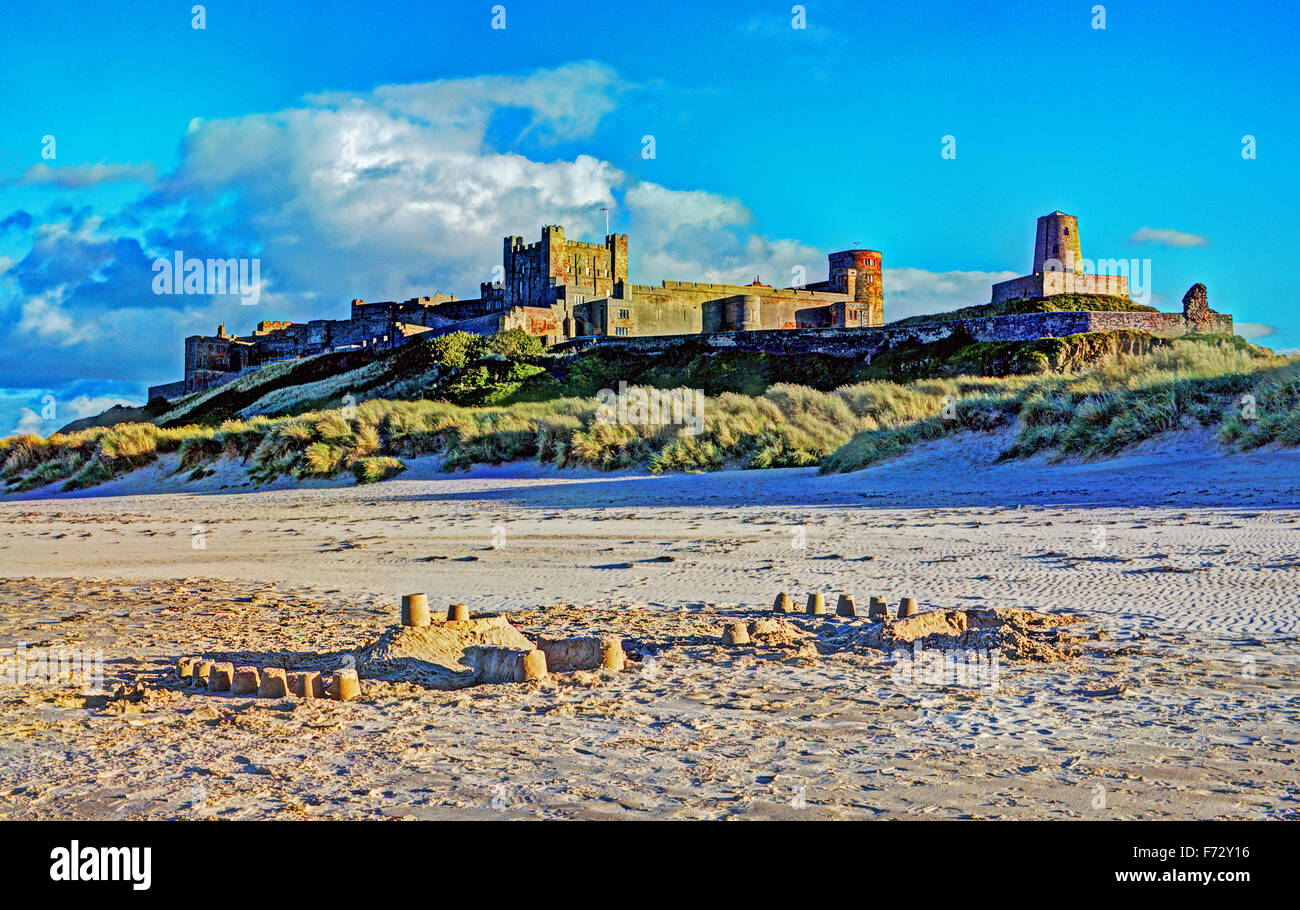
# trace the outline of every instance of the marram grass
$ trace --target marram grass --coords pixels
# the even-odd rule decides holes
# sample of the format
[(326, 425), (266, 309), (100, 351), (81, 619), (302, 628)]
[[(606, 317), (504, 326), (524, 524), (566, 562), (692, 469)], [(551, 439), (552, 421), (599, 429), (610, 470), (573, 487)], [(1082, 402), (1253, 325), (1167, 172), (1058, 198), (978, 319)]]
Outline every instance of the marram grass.
[(1078, 373), (930, 379), (910, 383), (866, 382), (823, 391), (793, 384), (775, 384), (756, 396), (728, 393), (705, 399), (701, 425), (605, 423), (595, 398), (564, 398), (494, 407), (464, 407), (441, 401), (369, 400), (348, 408), (222, 422), (218, 427), (126, 424), (49, 437), (17, 436), (0, 439), (0, 478), (11, 493), (61, 481), (66, 490), (91, 486), (156, 460), (160, 454), (177, 453), (180, 470), (195, 472), (221, 458), (240, 459), (256, 484), (282, 477), (333, 477), (350, 471), (362, 483), (381, 481), (402, 472), (407, 458), (436, 454), (444, 471), (527, 459), (550, 465), (693, 472), (723, 469), (819, 466), (822, 471), (853, 471), (904, 452), (914, 444), (964, 431), (1015, 430), (1002, 459), (1040, 454), (1089, 458), (1109, 456), (1163, 431), (1196, 426), (1216, 429), (1225, 444), (1240, 448), (1300, 444), (1300, 363), (1240, 344), (1179, 341), (1140, 356), (1112, 357)]

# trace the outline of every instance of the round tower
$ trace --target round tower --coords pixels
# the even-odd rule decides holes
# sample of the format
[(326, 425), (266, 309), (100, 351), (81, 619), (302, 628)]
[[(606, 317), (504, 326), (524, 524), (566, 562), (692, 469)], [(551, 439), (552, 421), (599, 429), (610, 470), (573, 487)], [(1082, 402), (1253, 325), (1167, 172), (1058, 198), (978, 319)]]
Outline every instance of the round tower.
[(1057, 211), (1038, 218), (1032, 274), (1040, 275), (1045, 271), (1062, 271), (1071, 272), (1080, 271), (1082, 267), (1082, 257), (1076, 217)]

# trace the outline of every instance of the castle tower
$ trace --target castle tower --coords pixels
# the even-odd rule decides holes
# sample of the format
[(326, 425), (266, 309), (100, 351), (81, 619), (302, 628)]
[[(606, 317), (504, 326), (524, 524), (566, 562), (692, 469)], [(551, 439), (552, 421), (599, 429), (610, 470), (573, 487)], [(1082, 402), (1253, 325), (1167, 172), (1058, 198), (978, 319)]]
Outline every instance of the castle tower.
[[(571, 265), (567, 254), (564, 228), (559, 225), (547, 225), (542, 228), (540, 244), (540, 256), (543, 280), (550, 284), (561, 285), (571, 283), (572, 277), (570, 273)], [(538, 302), (530, 299), (530, 303)], [(548, 279), (554, 279), (553, 283)]]
[(1082, 257), (1076, 217), (1057, 211), (1038, 218), (1032, 274), (1041, 274), (1045, 271), (1075, 272), (1082, 269)]
[(609, 253), (610, 261), (610, 273), (612, 288), (617, 288), (621, 282), (627, 282), (628, 272), (628, 234), (612, 234), (605, 237), (605, 245)]
[(830, 290), (847, 295), (856, 306), (850, 308), (860, 313), (856, 320), (848, 320), (850, 325), (873, 326), (883, 324), (883, 290), (882, 253), (874, 250), (853, 249), (828, 254), (829, 276), (827, 284)]
[(992, 285), (991, 303), (996, 304), (1012, 300), (1026, 300), (1063, 295), (1097, 295), (1129, 298), (1128, 276), (1121, 274), (1097, 274), (1085, 272), (1076, 217), (1057, 211), (1038, 217), (1032, 273)]

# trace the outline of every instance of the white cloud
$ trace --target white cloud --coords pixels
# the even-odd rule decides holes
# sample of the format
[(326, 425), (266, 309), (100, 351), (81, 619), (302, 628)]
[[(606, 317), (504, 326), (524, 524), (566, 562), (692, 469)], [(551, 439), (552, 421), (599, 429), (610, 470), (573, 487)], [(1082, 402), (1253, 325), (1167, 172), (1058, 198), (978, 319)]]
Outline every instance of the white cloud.
[(1277, 330), (1275, 326), (1264, 324), (1245, 322), (1234, 322), (1234, 330), (1236, 334), (1245, 339), (1250, 340), (1256, 340), (1270, 337), (1275, 334)]
[(28, 434), (45, 435), (44, 426), (45, 422), (33, 409), (24, 407), (20, 411), (19, 419), (9, 435), (23, 435)]
[(345, 301), (355, 296), (378, 300), (440, 289), (471, 297), (499, 259), (502, 235), (535, 233), (543, 223), (561, 223), (581, 231), (604, 223), (597, 209), (615, 206), (614, 190), (627, 179), (614, 165), (581, 153), (571, 160), (535, 161), (515, 152), (490, 149), (488, 135), (493, 115), (505, 107), (526, 107), (529, 119), (523, 132), (568, 139), (587, 134), (623, 89), (608, 68), (595, 64), (577, 64), (521, 77), (494, 77), (381, 87), (370, 93), (311, 95), (305, 107), (275, 113), (194, 123), (184, 141), (184, 158), (177, 172), (162, 181), (165, 200), (203, 200), (214, 216), (231, 218), (227, 235), (260, 237), (263, 271), (285, 295), (313, 292)]
[(1154, 228), (1144, 226), (1132, 234), (1129, 238), (1129, 242), (1134, 244), (1153, 243), (1176, 247), (1190, 247), (1205, 246), (1209, 244), (1209, 239), (1205, 236), (1170, 229)]
[(44, 400), (43, 409), (52, 402), (54, 416), (46, 419), (32, 407), (22, 407), (18, 409), (18, 420), (9, 435), (30, 433), (45, 436), (74, 421), (86, 417), (99, 415), (115, 405), (134, 406), (130, 400), (119, 396), (97, 396), (79, 395), (63, 401), (47, 393), (41, 396)]
[[(0, 384), (60, 387), (75, 379), (145, 383), (179, 379), (182, 337), (226, 325), (242, 333), (260, 319), (342, 318), (350, 298), (399, 299), (440, 290), (472, 298), (500, 261), (502, 236), (519, 234), (536, 241), (541, 224), (563, 224), (572, 239), (599, 239), (605, 232), (604, 206), (612, 210), (611, 230), (631, 235), (631, 280), (655, 285), (662, 279), (791, 285), (798, 266), (809, 283), (826, 277), (826, 249), (761, 233), (750, 210), (738, 199), (706, 191), (676, 189), (633, 178), (611, 162), (583, 153), (554, 158), (535, 148), (553, 141), (573, 142), (590, 135), (631, 87), (601, 63), (580, 63), (523, 75), (460, 79), (309, 96), (292, 109), (224, 119), (192, 121), (182, 141), (180, 165), (123, 214), (83, 212), (67, 224), (46, 224), (36, 234), (32, 251), (4, 275), (26, 286), (5, 315), (15, 369)], [(149, 293), (151, 257), (172, 255), (171, 244), (194, 256), (261, 259), (262, 299), (256, 307), (241, 307), (234, 298), (159, 298)], [(990, 284), (1016, 274), (887, 269), (885, 279), (887, 320), (988, 301)], [(113, 233), (121, 225), (147, 224), (149, 244)], [(130, 245), (135, 265), (117, 269)], [(44, 356), (52, 347), (64, 348), (59, 359)]]
[(327, 93), (309, 96), (302, 108), (190, 125), (179, 170), (162, 181), (163, 200), (202, 201), (234, 220), (226, 235), (261, 237), (262, 277), (278, 291), (265, 297), (257, 318), (308, 318), (340, 314), (344, 300), (401, 298), (439, 290), (471, 298), (499, 261), (502, 236), (521, 234), (531, 242), (543, 224), (563, 224), (570, 238), (600, 239), (605, 233), (603, 206), (612, 210), (611, 230), (631, 234), (631, 278), (656, 285), (662, 279), (740, 282), (792, 283), (794, 266), (803, 266), (810, 281), (825, 276), (825, 252), (793, 240), (769, 238), (751, 231), (752, 215), (740, 200), (704, 191), (675, 189), (634, 179), (609, 162), (582, 153), (569, 160), (538, 160), (490, 147), (493, 117), (504, 108), (526, 109), (524, 134), (567, 139), (587, 136), (629, 87), (603, 64), (581, 63), (521, 76), (476, 78), (380, 87), (368, 93)]
[(623, 199), (628, 218), (633, 222), (630, 276), (634, 282), (656, 284), (665, 279), (747, 284), (757, 278), (773, 286), (788, 286), (795, 281), (794, 267), (802, 267), (807, 282), (826, 277), (826, 252), (794, 240), (770, 238), (747, 230), (754, 217), (739, 200), (703, 191), (682, 191), (640, 181), (628, 187)]
[(885, 294), (885, 320), (889, 322), (912, 316), (944, 312), (963, 307), (990, 303), (992, 284), (1019, 276), (1014, 271), (959, 271), (937, 272), (916, 268), (885, 268), (883, 275)]
[(84, 322), (79, 322), (62, 309), (58, 302), (62, 291), (32, 298), (22, 304), (20, 320), (17, 325), (17, 331), (32, 336), (40, 343), (63, 347), (75, 344), (94, 335), (94, 327)]
[(154, 180), (155, 170), (152, 164), (116, 163), (101, 162), (90, 165), (68, 165), (55, 167), (42, 163), (30, 166), (18, 182), (25, 185), (49, 185), (63, 188), (82, 189), (116, 182), (136, 182), (149, 183)]

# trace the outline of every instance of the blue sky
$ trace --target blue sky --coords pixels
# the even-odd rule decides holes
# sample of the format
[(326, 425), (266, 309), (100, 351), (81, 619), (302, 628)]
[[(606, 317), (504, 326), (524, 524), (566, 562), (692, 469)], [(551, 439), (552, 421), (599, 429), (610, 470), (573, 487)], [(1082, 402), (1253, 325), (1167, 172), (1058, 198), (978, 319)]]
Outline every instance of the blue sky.
[[(1207, 284), (1212, 308), (1233, 313), (1244, 332), (1279, 350), (1300, 347), (1291, 271), (1290, 215), (1297, 210), (1297, 18), (1291, 3), (1105, 2), (1105, 29), (1093, 28), (1095, 2), (804, 3), (806, 28), (792, 28), (792, 4), (505, 2), (505, 29), (492, 29), (492, 3), (218, 2), (205, 4), (205, 29), (192, 28), (192, 3), (14, 4), (4, 12), (0, 83), (0, 430), (48, 431), (116, 400), (142, 401), (146, 386), (181, 378), (183, 337), (227, 326), (244, 333), (259, 319), (344, 317), (350, 298), (388, 299), (439, 290), (475, 297), (509, 232), (534, 239), (542, 222), (565, 223), (570, 235), (598, 239), (609, 206), (614, 229), (630, 233), (633, 279), (762, 280), (785, 284), (794, 265), (824, 276), (826, 252), (859, 243), (886, 256), (886, 319), (987, 301), (990, 282), (1028, 271), (1035, 217), (1057, 208), (1078, 216), (1085, 257), (1150, 259), (1154, 303), (1173, 310), (1191, 282)], [(255, 307), (236, 298), (153, 295), (151, 261), (174, 254), (260, 259), (264, 292)], [(955, 137), (956, 158), (941, 158), (943, 136)], [(1256, 158), (1242, 158), (1244, 135), (1255, 136)], [(654, 136), (654, 158), (643, 157), (644, 136)], [(53, 135), (55, 159), (41, 157)]]

